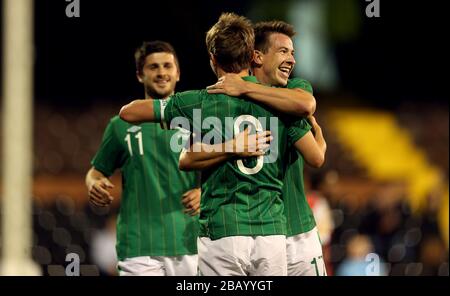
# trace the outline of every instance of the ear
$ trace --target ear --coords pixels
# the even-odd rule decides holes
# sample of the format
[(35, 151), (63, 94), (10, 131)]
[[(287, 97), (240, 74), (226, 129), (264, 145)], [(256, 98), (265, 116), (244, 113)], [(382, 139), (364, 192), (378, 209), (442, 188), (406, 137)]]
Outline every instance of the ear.
[(140, 83), (143, 83), (143, 76), (140, 72), (139, 74), (139, 71), (136, 71), (136, 75), (137, 79)]
[(217, 62), (215, 56), (211, 53), (209, 53), (210, 59), (210, 65), (211, 69), (216, 76), (218, 75), (217, 70)]
[(213, 66), (216, 67), (217, 63), (215, 56), (210, 52), (209, 51), (210, 60)]
[(179, 66), (177, 64), (177, 71), (176, 82), (179, 82), (180, 81), (180, 77), (181, 73)]
[(261, 51), (257, 50), (254, 50), (253, 61), (254, 64), (259, 67), (263, 64), (264, 56), (264, 55)]

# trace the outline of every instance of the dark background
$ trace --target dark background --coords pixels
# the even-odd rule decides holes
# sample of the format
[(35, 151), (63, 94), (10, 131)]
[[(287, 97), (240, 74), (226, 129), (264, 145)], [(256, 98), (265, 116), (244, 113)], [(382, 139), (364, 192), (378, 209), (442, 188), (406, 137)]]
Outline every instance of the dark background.
[[(61, 0), (35, 0), (35, 101), (61, 105), (89, 105), (99, 100), (126, 102), (143, 93), (135, 78), (134, 50), (144, 40), (166, 40), (173, 44), (179, 55), (182, 73), (181, 80), (177, 87), (178, 91), (203, 87), (214, 82), (215, 78), (209, 67), (208, 58), (204, 43), (205, 32), (214, 24), (221, 12), (230, 11), (246, 15), (251, 7), (262, 5), (270, 5), (269, 1), (244, 0), (238, 1), (217, 0), (213, 1), (134, 1), (81, 0), (81, 18), (67, 18), (64, 11), (69, 2)], [(336, 42), (332, 43), (341, 82), (335, 92), (354, 95), (367, 103), (388, 107), (395, 106), (404, 101), (425, 100), (446, 104), (446, 94), (443, 90), (445, 76), (443, 41), (445, 37), (440, 31), (446, 23), (441, 16), (446, 12), (436, 2), (386, 1), (381, 0), (381, 18), (362, 17), (363, 22), (357, 39), (342, 43)], [(272, 5), (287, 7), (291, 1), (275, 1)], [(362, 16), (368, 2), (358, 0)], [(335, 9), (340, 9), (340, 0), (332, 0)]]

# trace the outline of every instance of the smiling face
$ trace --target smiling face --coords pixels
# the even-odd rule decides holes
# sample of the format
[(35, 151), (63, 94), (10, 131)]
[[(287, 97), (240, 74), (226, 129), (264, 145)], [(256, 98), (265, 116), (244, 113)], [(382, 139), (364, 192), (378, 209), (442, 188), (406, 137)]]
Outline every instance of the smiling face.
[(255, 63), (260, 65), (259, 70), (255, 72), (259, 81), (265, 84), (275, 86), (286, 86), (290, 75), (292, 73), (295, 63), (293, 43), (291, 38), (284, 34), (278, 33), (272, 33), (269, 38), (269, 46), (267, 52), (256, 51), (255, 58)]
[(145, 88), (146, 96), (156, 99), (159, 98), (165, 98), (173, 94), (176, 84), (180, 78), (180, 73), (176, 61), (176, 59), (173, 54), (165, 52), (156, 52), (147, 56), (141, 72), (137, 74), (139, 82), (143, 83)]

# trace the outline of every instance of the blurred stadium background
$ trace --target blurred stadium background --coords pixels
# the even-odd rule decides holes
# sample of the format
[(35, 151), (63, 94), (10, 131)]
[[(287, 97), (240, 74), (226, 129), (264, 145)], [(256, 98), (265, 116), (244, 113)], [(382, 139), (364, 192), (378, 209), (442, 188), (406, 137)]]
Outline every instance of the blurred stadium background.
[[(439, 46), (434, 42), (442, 18), (435, 15), (437, 8), (381, 0), (381, 18), (369, 18), (364, 14), (368, 2), (360, 0), (271, 1), (267, 0), (215, 1), (91, 1), (81, 0), (80, 18), (68, 18), (65, 13), (67, 1), (35, 0), (34, 5), (34, 70), (33, 115), (32, 258), (38, 264), (43, 275), (64, 275), (66, 253), (77, 253), (80, 257), (82, 275), (114, 275), (114, 225), (121, 192), (116, 188), (113, 207), (103, 209), (88, 205), (84, 178), (108, 121), (124, 103), (142, 96), (141, 86), (136, 82), (133, 56), (134, 50), (143, 40), (161, 39), (172, 43), (178, 53), (181, 66), (181, 80), (177, 87), (179, 91), (204, 87), (213, 83), (215, 78), (210, 69), (204, 43), (204, 34), (223, 11), (231, 11), (248, 16), (253, 21), (281, 19), (294, 24), (298, 32), (295, 42), (297, 63), (295, 75), (309, 80), (315, 88), (318, 122), (322, 125), (328, 144), (326, 164), (321, 170), (306, 169), (308, 196), (315, 211), (324, 243), (324, 251), (329, 274), (347, 274), (348, 262), (364, 260), (367, 253), (379, 254), (382, 264), (382, 273), (389, 275), (448, 275), (449, 127), (447, 94), (442, 91), (444, 76), (435, 71), (443, 62)], [(120, 175), (115, 175), (113, 181), (119, 189)], [(0, 232), (0, 250), (5, 245)], [(6, 143), (2, 134), (0, 143)]]

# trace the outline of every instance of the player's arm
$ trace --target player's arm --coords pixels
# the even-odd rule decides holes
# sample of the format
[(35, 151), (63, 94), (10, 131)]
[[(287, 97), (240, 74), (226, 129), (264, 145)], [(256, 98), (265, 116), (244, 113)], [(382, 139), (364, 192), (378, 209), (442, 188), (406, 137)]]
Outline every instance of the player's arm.
[(309, 116), (308, 119), (312, 127), (311, 131), (308, 131), (305, 135), (295, 142), (294, 146), (302, 155), (306, 163), (315, 168), (320, 168), (323, 164), (325, 160), (325, 154), (327, 147), (325, 139), (324, 139), (321, 127), (318, 124), (313, 116)]
[(236, 74), (226, 74), (220, 78), (216, 84), (207, 87), (209, 93), (220, 93), (232, 96), (239, 96), (244, 95), (253, 100), (264, 104), (274, 109), (287, 114), (304, 117), (314, 114), (316, 107), (316, 101), (313, 95), (309, 92), (300, 88), (294, 88), (290, 89), (286, 88), (276, 88), (246, 81)]
[(224, 143), (212, 145), (204, 144), (200, 142), (198, 143), (194, 143), (189, 149), (185, 149), (181, 152), (179, 160), (179, 169), (184, 171), (199, 170), (203, 170), (212, 167), (225, 161), (233, 157), (233, 153), (226, 151), (225, 146), (228, 145)]
[(134, 124), (138, 124), (144, 122), (154, 122), (158, 120), (155, 115), (154, 108), (154, 100), (150, 99), (146, 99), (142, 100), (135, 100), (126, 105), (122, 107), (119, 113), (120, 118), (125, 121)]
[(192, 123), (193, 110), (200, 109), (202, 104), (202, 96), (201, 91), (193, 90), (175, 94), (166, 99), (162, 100), (144, 99), (146, 100), (135, 100), (121, 108), (119, 115), (121, 119), (130, 123), (135, 124), (146, 122), (157, 122), (166, 123), (163, 125), (169, 128), (176, 128), (176, 125), (173, 126), (170, 124), (174, 118), (180, 117), (188, 119), (191, 127)]
[(185, 150), (180, 154), (179, 165), (180, 170), (203, 170), (217, 165), (234, 157), (241, 158), (265, 155), (264, 154), (266, 149), (270, 146), (269, 142), (274, 138), (270, 135), (270, 131), (266, 131), (259, 133), (249, 135), (249, 130), (246, 129), (234, 138), (224, 143), (222, 143), (211, 145), (199, 142), (193, 144), (188, 150)]
[(108, 206), (112, 202), (113, 198), (108, 190), (113, 188), (114, 186), (110, 181), (104, 174), (93, 167), (87, 172), (85, 179), (85, 183), (88, 190), (89, 197), (89, 201), (93, 204), (99, 206)]

